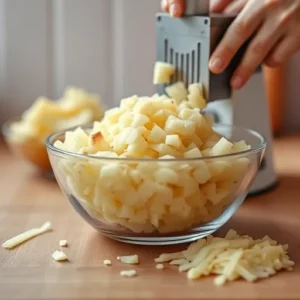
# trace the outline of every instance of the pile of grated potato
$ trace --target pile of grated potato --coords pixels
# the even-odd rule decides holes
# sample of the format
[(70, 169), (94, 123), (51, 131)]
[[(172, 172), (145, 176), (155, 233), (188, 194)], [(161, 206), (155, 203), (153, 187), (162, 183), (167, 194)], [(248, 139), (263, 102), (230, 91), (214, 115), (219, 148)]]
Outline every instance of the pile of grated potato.
[(262, 278), (266, 278), (273, 275), (278, 271), (283, 269), (292, 270), (294, 263), (287, 254), (288, 245), (281, 245), (276, 241), (267, 236), (261, 239), (255, 240), (247, 235), (239, 236), (236, 231), (230, 230), (224, 238), (209, 236), (196, 242), (191, 244), (186, 250), (179, 252), (167, 254), (162, 254), (154, 260), (157, 263), (168, 262), (172, 265), (179, 265), (179, 272), (183, 272), (187, 271), (187, 275), (188, 279), (197, 279), (203, 276), (213, 275), (218, 275), (214, 281), (215, 285), (223, 285), (228, 281), (233, 281), (242, 278), (247, 281), (252, 282)]

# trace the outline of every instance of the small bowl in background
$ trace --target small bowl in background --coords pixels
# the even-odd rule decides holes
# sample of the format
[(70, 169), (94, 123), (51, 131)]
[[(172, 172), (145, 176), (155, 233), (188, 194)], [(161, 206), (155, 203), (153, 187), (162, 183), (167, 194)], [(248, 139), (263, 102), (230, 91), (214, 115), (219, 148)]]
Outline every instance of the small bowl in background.
[(14, 155), (21, 158), (35, 166), (36, 168), (46, 175), (50, 175), (53, 174), (51, 166), (44, 141), (33, 137), (18, 141), (14, 138), (13, 138), (11, 130), (11, 126), (14, 122), (18, 122), (22, 118), (17, 118), (10, 120), (5, 123), (2, 128), (2, 133), (5, 141)]
[[(244, 140), (247, 144), (251, 146), (251, 150), (221, 156), (184, 159), (136, 159), (92, 156), (69, 152), (57, 148), (53, 145), (57, 140), (64, 141), (66, 131), (55, 133), (47, 139), (46, 144), (52, 167), (56, 178), (62, 190), (81, 217), (100, 232), (114, 239), (129, 243), (155, 245), (175, 244), (193, 241), (211, 234), (225, 224), (235, 213), (246, 197), (260, 165), (266, 145), (264, 138), (257, 132), (247, 129), (218, 124), (214, 126), (214, 130), (233, 142)], [(92, 127), (87, 126), (82, 128), (88, 133)]]

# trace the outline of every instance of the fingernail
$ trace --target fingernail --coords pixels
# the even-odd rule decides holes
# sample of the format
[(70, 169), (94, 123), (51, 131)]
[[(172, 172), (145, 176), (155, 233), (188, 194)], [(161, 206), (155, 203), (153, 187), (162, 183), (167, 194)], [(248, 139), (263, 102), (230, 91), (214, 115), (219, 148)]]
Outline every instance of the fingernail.
[(231, 80), (231, 84), (232, 88), (236, 89), (240, 89), (242, 87), (244, 82), (242, 77), (238, 76), (236, 76)]
[(223, 67), (223, 65), (224, 65), (222, 60), (220, 59), (222, 58), (218, 58), (218, 57), (214, 59), (213, 59), (210, 65), (210, 67), (212, 70), (213, 71), (217, 72), (222, 71)]
[(172, 3), (169, 8), (169, 12), (172, 17), (178, 17), (180, 13), (180, 6), (178, 4), (174, 3)]

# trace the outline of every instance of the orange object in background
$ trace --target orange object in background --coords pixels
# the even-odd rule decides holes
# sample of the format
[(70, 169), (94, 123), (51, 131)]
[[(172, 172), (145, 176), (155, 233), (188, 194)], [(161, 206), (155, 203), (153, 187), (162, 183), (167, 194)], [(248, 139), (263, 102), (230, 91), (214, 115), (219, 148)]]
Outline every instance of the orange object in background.
[(268, 99), (271, 118), (273, 134), (276, 136), (282, 133), (283, 127), (283, 117), (284, 107), (285, 89), (286, 65), (282, 64), (280, 67), (274, 68), (270, 68), (265, 66), (263, 67), (266, 89), (267, 97)]

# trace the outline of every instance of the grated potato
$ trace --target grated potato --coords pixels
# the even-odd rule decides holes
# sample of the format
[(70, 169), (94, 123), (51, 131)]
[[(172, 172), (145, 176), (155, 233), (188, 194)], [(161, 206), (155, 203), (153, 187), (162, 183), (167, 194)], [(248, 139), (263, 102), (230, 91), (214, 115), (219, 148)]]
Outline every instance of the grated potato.
[(283, 269), (289, 270), (293, 267), (294, 263), (288, 256), (287, 251), (287, 245), (281, 245), (267, 236), (262, 239), (255, 240), (248, 236), (239, 236), (234, 230), (230, 230), (224, 238), (214, 237), (210, 236), (193, 243), (185, 250), (181, 252), (165, 254), (162, 254), (154, 260), (157, 262), (170, 262), (170, 264), (179, 265), (179, 271), (187, 271), (187, 275), (188, 279), (194, 280), (204, 276), (212, 275), (213, 274), (218, 275), (214, 280), (215, 286), (222, 286), (228, 281), (233, 281), (242, 278), (249, 282), (251, 282), (274, 275), (279, 271)]
[(46, 222), (39, 228), (34, 228), (24, 232), (8, 240), (2, 244), (2, 247), (7, 249), (11, 249), (16, 247), (17, 246), (30, 239), (37, 236), (52, 230), (52, 225), (50, 222)]

